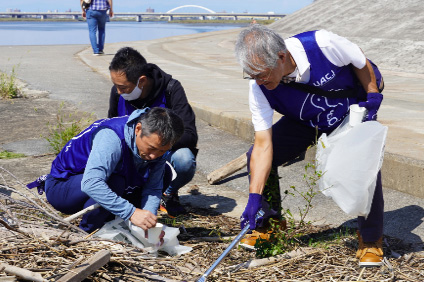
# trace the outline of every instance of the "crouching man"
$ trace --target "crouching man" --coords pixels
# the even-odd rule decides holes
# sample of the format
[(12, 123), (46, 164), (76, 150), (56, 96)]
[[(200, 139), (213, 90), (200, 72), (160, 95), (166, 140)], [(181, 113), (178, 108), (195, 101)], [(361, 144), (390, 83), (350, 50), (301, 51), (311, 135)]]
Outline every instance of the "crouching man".
[[(356, 104), (367, 109), (366, 121), (376, 120), (378, 111), (383, 98), (382, 91), (384, 85), (381, 74), (376, 66), (366, 57), (358, 46), (347, 39), (325, 30), (311, 31), (299, 34), (285, 40), (276, 32), (264, 26), (255, 24), (250, 26), (241, 32), (236, 43), (236, 57), (250, 80), (249, 87), (249, 101), (255, 133), (254, 146), (247, 152), (247, 160), (250, 184), (248, 203), (242, 215), (241, 228), (249, 222), (250, 228), (255, 231), (241, 241), (242, 246), (253, 249), (258, 239), (270, 240), (272, 230), (269, 223), (271, 219), (280, 220), (280, 226), (284, 226), (278, 177), (278, 167), (300, 156), (323, 133), (329, 134), (335, 130), (349, 114), (349, 105)], [(358, 220), (359, 249), (356, 255), (360, 266), (381, 266), (383, 262), (383, 250), (382, 246), (384, 203), (381, 176), (378, 172), (376, 186), (372, 202), (371, 210), (367, 218), (360, 216)], [(257, 212), (262, 207), (265, 213), (261, 226), (256, 226), (254, 219)], [(284, 115), (274, 124), (273, 115), (274, 111)]]
[(67, 214), (72, 214), (96, 203), (100, 204), (100, 208), (84, 215), (80, 223), (79, 227), (87, 232), (92, 232), (117, 216), (125, 220), (129, 220), (135, 225), (145, 230), (154, 227), (157, 222), (157, 213), (162, 193), (164, 172), (166, 164), (166, 155), (176, 141), (180, 138), (184, 131), (183, 121), (169, 109), (156, 107), (136, 110), (129, 116), (98, 120), (68, 142), (53, 162), (50, 174), (46, 178), (44, 189), (49, 203), (60, 212)]

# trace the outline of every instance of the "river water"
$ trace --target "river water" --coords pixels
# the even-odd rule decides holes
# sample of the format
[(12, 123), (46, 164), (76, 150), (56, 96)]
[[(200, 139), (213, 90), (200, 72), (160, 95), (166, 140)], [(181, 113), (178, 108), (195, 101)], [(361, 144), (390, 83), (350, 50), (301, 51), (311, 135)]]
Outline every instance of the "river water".
[[(55, 22), (51, 21), (39, 22), (30, 22), (13, 21), (9, 22), (0, 22), (0, 45), (53, 45), (76, 44), (89, 44), (88, 27), (86, 22)], [(230, 29), (246, 26), (242, 24), (185, 24), (162, 22), (116, 22), (112, 21), (107, 23), (106, 28), (106, 43), (110, 43), (130, 41), (149, 40), (167, 37)]]

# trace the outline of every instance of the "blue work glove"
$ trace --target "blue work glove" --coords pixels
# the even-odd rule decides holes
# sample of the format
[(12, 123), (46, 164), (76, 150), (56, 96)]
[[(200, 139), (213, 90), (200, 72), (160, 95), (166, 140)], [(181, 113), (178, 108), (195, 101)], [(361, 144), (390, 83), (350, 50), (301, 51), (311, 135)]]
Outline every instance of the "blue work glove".
[(367, 114), (365, 118), (365, 121), (377, 120), (377, 112), (380, 106), (383, 99), (383, 95), (379, 93), (368, 93), (367, 96), (367, 101), (363, 102), (359, 102), (358, 105), (360, 107), (365, 107), (367, 110)]
[(257, 224), (259, 225), (263, 218), (259, 218), (257, 223), (256, 221), (255, 223), (255, 217), (257, 213), (262, 207), (262, 195), (260, 194), (254, 193), (250, 193), (249, 196), (247, 205), (240, 219), (241, 221), (240, 225), (242, 230), (244, 228), (247, 223), (249, 223), (250, 227), (251, 231), (252, 230), (256, 229)]

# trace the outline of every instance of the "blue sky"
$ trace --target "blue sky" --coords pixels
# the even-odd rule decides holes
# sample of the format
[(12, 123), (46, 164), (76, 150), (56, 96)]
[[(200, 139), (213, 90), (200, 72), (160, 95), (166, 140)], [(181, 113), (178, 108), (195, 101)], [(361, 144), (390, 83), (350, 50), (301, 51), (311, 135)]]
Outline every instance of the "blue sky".
[[(196, 5), (208, 8), (218, 12), (222, 11), (240, 13), (244, 12), (255, 13), (265, 13), (270, 12), (288, 14), (300, 9), (305, 6), (312, 3), (313, 0), (234, 0), (146, 0), (113, 0), (114, 12), (143, 12), (149, 7), (153, 8), (157, 12), (165, 12), (174, 8), (185, 5)], [(0, 0), (0, 12), (4, 12), (9, 8), (13, 9), (17, 8), (24, 12), (43, 12), (49, 10), (56, 10), (63, 11), (70, 9), (73, 11), (79, 11), (79, 0), (8, 0), (10, 1)], [(185, 10), (185, 11), (200, 12), (200, 9)]]

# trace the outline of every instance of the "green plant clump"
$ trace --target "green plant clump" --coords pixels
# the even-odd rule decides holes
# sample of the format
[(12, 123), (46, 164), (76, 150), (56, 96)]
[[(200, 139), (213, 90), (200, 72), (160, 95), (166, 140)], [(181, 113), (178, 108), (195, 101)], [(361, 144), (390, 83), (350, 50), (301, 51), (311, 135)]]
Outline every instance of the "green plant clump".
[(71, 114), (64, 114), (63, 111), (64, 103), (61, 103), (58, 112), (56, 116), (56, 123), (52, 124), (48, 122), (49, 135), (46, 137), (44, 137), (48, 142), (54, 154), (58, 154), (66, 144), (70, 140), (74, 137), (89, 125), (93, 119), (92, 114), (88, 117), (84, 117), (76, 119), (74, 117), (77, 113)]
[(5, 150), (6, 151), (1, 151), (0, 154), (0, 159), (11, 159), (24, 157), (27, 155), (20, 153), (16, 153)]
[[(278, 255), (294, 249), (301, 245), (310, 245), (316, 243), (310, 237), (306, 235), (306, 232), (310, 227), (312, 223), (305, 220), (312, 207), (312, 201), (318, 192), (317, 191), (317, 183), (322, 175), (322, 173), (316, 170), (315, 165), (308, 163), (305, 167), (305, 172), (303, 176), (307, 186), (307, 190), (304, 192), (299, 191), (295, 186), (290, 186), (289, 190), (284, 191), (285, 195), (283, 201), (290, 196), (294, 197), (299, 196), (305, 200), (305, 207), (298, 207), (299, 219), (295, 220), (293, 212), (288, 209), (282, 211), (287, 224), (286, 228), (279, 226), (279, 222), (271, 220), (270, 223), (272, 232), (271, 232), (269, 240), (259, 238), (256, 242), (255, 247), (257, 257), (261, 258)], [(272, 181), (272, 185), (278, 185), (278, 181)], [(312, 168), (312, 174), (310, 171)]]
[(4, 73), (0, 73), (0, 97), (4, 99), (9, 99), (16, 98), (20, 92), (19, 88), (16, 84), (16, 77), (15, 68), (14, 66), (10, 75), (8, 75)]

